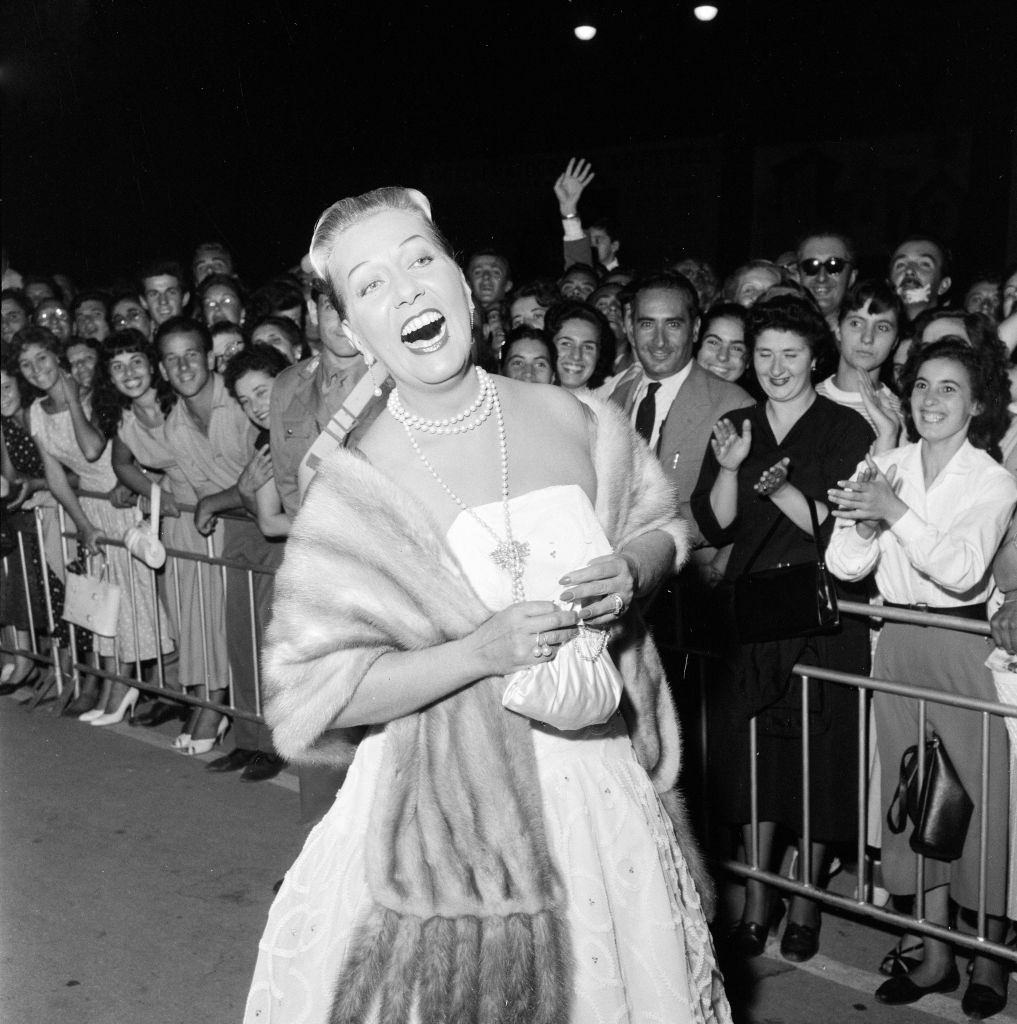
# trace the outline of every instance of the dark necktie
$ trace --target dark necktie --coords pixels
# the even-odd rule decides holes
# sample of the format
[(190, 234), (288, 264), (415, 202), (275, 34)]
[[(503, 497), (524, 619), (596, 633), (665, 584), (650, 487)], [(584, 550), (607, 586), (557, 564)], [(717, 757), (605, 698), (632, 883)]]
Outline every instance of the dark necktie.
[(638, 407), (635, 420), (635, 429), (649, 445), (653, 430), (656, 416), (655, 401), (655, 393), (661, 386), (659, 382), (650, 382), (645, 394)]

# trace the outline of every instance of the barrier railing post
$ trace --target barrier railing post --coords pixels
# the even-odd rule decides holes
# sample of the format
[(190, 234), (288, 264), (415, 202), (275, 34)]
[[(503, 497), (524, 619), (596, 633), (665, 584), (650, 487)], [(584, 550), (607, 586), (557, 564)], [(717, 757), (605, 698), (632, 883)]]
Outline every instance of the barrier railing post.
[(987, 711), (981, 714), (981, 781), (979, 798), (980, 803), (979, 858), (979, 874), (977, 920), (978, 938), (985, 939), (985, 928), (987, 891), (988, 813), (989, 753), (990, 734), (989, 729), (989, 717)]
[(749, 721), (750, 773), (750, 818), (752, 867), (759, 871), (759, 844), (758, 780), (757, 759), (757, 721), (756, 716), (752, 716)]
[(247, 574), (249, 609), (251, 632), (252, 660), (254, 679), (255, 713), (261, 716), (261, 695), (257, 614), (253, 578), (253, 570), (248, 569)]
[[(924, 781), (926, 768), (925, 748), (926, 722), (927, 709), (925, 700), (920, 699), (918, 703), (917, 751), (918, 757), (918, 786), (919, 792)], [(925, 914), (925, 857), (918, 853), (916, 860), (916, 916), (918, 920), (924, 920)]]
[(811, 828), (810, 773), (809, 700), (809, 677), (803, 674), (801, 678), (802, 688), (801, 715), (802, 741), (802, 819), (803, 831), (799, 856), (799, 881), (808, 887), (812, 886), (812, 853)]
[(866, 895), (870, 879), (871, 867), (866, 856), (866, 843), (868, 832), (868, 767), (869, 763), (868, 708), (868, 691), (860, 686), (857, 691), (859, 728), (858, 732), (857, 797), (857, 813), (858, 828), (856, 846), (856, 856), (858, 868), (856, 891), (856, 900), (861, 903), (867, 902)]

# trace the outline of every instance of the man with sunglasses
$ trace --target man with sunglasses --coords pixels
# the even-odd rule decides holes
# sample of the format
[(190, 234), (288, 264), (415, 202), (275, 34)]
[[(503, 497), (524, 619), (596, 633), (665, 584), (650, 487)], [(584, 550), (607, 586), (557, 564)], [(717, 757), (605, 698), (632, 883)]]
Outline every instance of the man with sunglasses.
[(839, 311), (845, 295), (854, 282), (857, 275), (853, 246), (847, 237), (835, 232), (816, 232), (803, 237), (797, 247), (799, 279), (812, 295), (836, 336), (838, 329)]

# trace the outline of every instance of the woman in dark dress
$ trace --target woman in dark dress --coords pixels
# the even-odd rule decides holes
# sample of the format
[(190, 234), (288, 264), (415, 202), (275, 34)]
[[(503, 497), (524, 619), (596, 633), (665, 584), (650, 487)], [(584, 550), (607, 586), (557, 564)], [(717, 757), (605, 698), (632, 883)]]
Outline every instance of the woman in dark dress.
[[(873, 433), (862, 417), (816, 394), (811, 378), (817, 360), (832, 342), (823, 317), (798, 297), (782, 297), (756, 305), (749, 313), (746, 338), (766, 400), (718, 422), (692, 501), (692, 511), (706, 540), (714, 546), (733, 545), (722, 586), (730, 587), (762, 546), (753, 570), (815, 561), (815, 547), (807, 497), (815, 501), (823, 547), (833, 524), (825, 499), (827, 487), (851, 472), (873, 440)], [(745, 850), (752, 851), (750, 820), (749, 720), (756, 715), (760, 868), (777, 868), (775, 841), (778, 825), (800, 838), (803, 832), (802, 784), (801, 684), (790, 672), (796, 661), (866, 675), (869, 669), (868, 631), (865, 622), (847, 620), (831, 634), (752, 644), (731, 643), (711, 692), (710, 735), (714, 737), (709, 768), (715, 806), (729, 823), (743, 826)], [(857, 697), (852, 689), (811, 680), (809, 694), (811, 862), (814, 882), (824, 865), (828, 844), (854, 840), (856, 799)], [(734, 947), (749, 957), (763, 951), (775, 905), (770, 890), (750, 879), (742, 918), (733, 935)], [(805, 961), (817, 952), (820, 917), (816, 902), (795, 896), (780, 949), (788, 960)]]

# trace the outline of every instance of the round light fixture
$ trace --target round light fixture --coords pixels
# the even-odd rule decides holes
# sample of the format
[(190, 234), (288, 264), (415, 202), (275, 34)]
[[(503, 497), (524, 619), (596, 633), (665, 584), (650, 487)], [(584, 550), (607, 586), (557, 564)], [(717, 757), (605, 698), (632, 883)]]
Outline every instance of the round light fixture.
[(694, 9), (694, 14), (697, 19), (703, 22), (711, 21), (716, 18), (718, 11), (718, 6), (711, 4), (699, 4)]
[(593, 25), (579, 25), (574, 28), (574, 33), (577, 38), (582, 41), (590, 41), (595, 37), (597, 30)]

